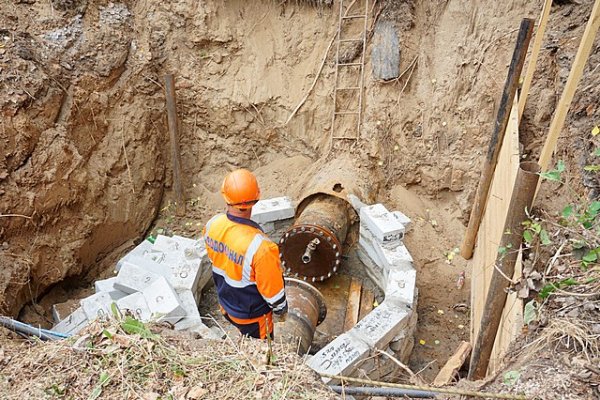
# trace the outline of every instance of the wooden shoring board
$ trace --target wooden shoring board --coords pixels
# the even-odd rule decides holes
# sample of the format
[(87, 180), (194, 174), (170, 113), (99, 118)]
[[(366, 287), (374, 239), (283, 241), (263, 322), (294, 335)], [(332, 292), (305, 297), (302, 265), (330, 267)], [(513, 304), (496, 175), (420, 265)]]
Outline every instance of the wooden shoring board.
[(349, 276), (344, 274), (334, 274), (331, 278), (321, 282), (316, 282), (314, 286), (319, 290), (325, 299), (327, 307), (327, 315), (325, 319), (316, 329), (327, 336), (332, 340), (336, 337), (343, 333), (343, 328), (345, 320), (347, 301), (351, 280)]
[(569, 109), (588, 58), (592, 49), (595, 37), (600, 25), (600, 0), (596, 0), (584, 32), (564, 89), (551, 122), (549, 132), (540, 155), (539, 162), (542, 172), (547, 171), (553, 154), (556, 149), (558, 138), (565, 122), (567, 113)]
[(455, 352), (448, 360), (436, 377), (433, 382), (434, 386), (441, 386), (449, 384), (454, 378), (460, 369), (471, 352), (472, 348), (471, 344), (467, 342), (462, 341), (459, 346)]
[[(472, 271), (471, 280), (471, 343), (477, 337), (490, 281), (498, 253), (498, 247), (501, 240), (520, 161), (518, 125), (518, 95), (514, 100), (506, 131), (491, 185), (486, 209), (477, 236), (477, 244), (473, 257), (469, 262)], [(514, 296), (509, 296), (505, 306), (499, 332), (505, 332), (499, 337), (497, 336), (493, 352), (496, 358), (502, 356), (513, 337), (514, 330), (510, 330), (506, 327), (518, 325), (522, 322), (522, 301)], [(515, 269), (515, 276), (520, 276), (521, 269), (519, 260)], [(496, 366), (495, 360), (490, 360), (490, 366)]]
[(538, 58), (546, 28), (549, 15), (553, 0), (545, 0), (541, 13), (540, 19), (537, 28), (535, 32), (535, 36), (526, 72), (521, 89), (521, 93), (519, 101), (519, 120), (521, 120), (524, 110), (531, 85), (536, 67)]
[(474, 247), (477, 242), (477, 235), (490, 193), (490, 188), (498, 162), (498, 158), (510, 118), (511, 107), (517, 97), (518, 85), (534, 26), (533, 20), (524, 18), (521, 22), (511, 62), (509, 68), (499, 107), (497, 111), (493, 132), (490, 140), (487, 153), (482, 166), (482, 171), (471, 211), (467, 228), (460, 249), (461, 256), (467, 260), (472, 258)]
[(373, 292), (363, 287), (360, 303), (360, 305), (358, 321), (362, 320), (365, 316), (373, 310), (375, 297)]
[[(488, 366), (488, 374), (495, 372), (501, 367), (501, 362), (509, 347), (515, 338), (521, 334), (523, 325), (523, 300), (518, 297), (516, 292), (508, 293), (503, 313), (490, 358)], [(520, 250), (515, 266), (515, 271), (513, 276), (513, 280), (518, 279), (522, 273), (522, 253)]]
[(353, 277), (351, 281), (349, 290), (348, 295), (348, 299), (344, 324), (343, 331), (345, 332), (351, 329), (358, 321), (360, 306), (362, 287), (362, 283), (358, 279)]

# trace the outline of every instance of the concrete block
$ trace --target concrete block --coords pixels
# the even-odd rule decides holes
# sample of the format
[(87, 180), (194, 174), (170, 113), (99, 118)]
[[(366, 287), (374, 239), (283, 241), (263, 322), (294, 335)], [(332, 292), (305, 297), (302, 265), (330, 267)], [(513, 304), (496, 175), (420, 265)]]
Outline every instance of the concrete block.
[(397, 269), (393, 268), (389, 272), (386, 283), (385, 294), (386, 299), (391, 299), (411, 305), (414, 303), (416, 290), (416, 269)]
[(264, 233), (268, 234), (274, 232), (275, 230), (275, 223), (273, 222), (267, 222), (265, 223), (261, 223), (260, 225)]
[(205, 244), (204, 240), (197, 240), (192, 247), (186, 247), (184, 250), (184, 255), (187, 260), (200, 259), (207, 257), (207, 253)]
[(163, 322), (165, 321), (174, 324), (178, 322), (186, 314), (175, 291), (164, 277), (160, 277), (142, 291), (148, 305), (152, 313), (152, 317), (157, 319), (158, 322)]
[(386, 278), (384, 277), (384, 273), (383, 269), (376, 264), (362, 248), (363, 247), (359, 246), (356, 251), (359, 259), (362, 262), (369, 277), (381, 290), (385, 290), (385, 284)]
[(417, 321), (417, 313), (414, 311), (412, 311), (408, 323), (407, 327), (401, 331), (398, 335), (394, 337), (390, 343), (390, 347), (396, 354), (397, 358), (403, 362), (407, 362), (409, 358), (414, 345), (414, 334), (416, 329)]
[(361, 228), (359, 238), (359, 248), (363, 250), (376, 265), (383, 270), (385, 264), (381, 258), (380, 254), (376, 250), (378, 243), (374, 241), (374, 237), (365, 229)]
[(366, 358), (370, 350), (368, 345), (364, 342), (350, 333), (352, 332), (346, 332), (335, 339), (317, 353), (307, 362), (308, 366), (319, 373), (323, 373), (335, 375), (350, 375), (356, 368), (357, 363)]
[(72, 313), (66, 317), (59, 323), (54, 326), (52, 330), (65, 334), (75, 334), (88, 324), (88, 320), (82, 308), (80, 306)]
[(130, 294), (137, 292), (142, 291), (155, 281), (160, 277), (165, 275), (169, 272), (167, 267), (158, 264), (147, 258), (137, 257), (133, 257), (123, 263), (114, 283), (114, 288), (123, 292)]
[(196, 262), (188, 262), (177, 265), (171, 266), (170, 265), (171, 273), (168, 278), (170, 284), (176, 291), (183, 290), (187, 290), (195, 293), (197, 290), (199, 279), (201, 275), (201, 260), (197, 260)]
[(190, 290), (196, 292), (200, 276), (202, 258), (191, 258), (186, 257), (183, 251), (170, 251), (164, 252), (152, 251), (145, 256), (154, 262), (163, 266), (165, 269), (163, 276), (165, 276), (173, 288), (177, 291)]
[(198, 334), (201, 338), (208, 339), (222, 339), (223, 335), (218, 330), (218, 332), (208, 327), (204, 324), (200, 318), (194, 318), (185, 318), (181, 321), (175, 324), (175, 330), (192, 332)]
[(116, 277), (112, 277), (107, 279), (102, 280), (98, 280), (94, 282), (95, 293), (104, 292), (109, 292), (114, 289), (114, 283), (116, 279)]
[(202, 261), (200, 265), (200, 272), (196, 290), (193, 293), (195, 298), (198, 304), (201, 297), (202, 292), (207, 285), (207, 284), (212, 283), (212, 265), (207, 256)]
[(412, 257), (405, 246), (401, 243), (393, 249), (376, 242), (374, 249), (382, 263), (382, 267), (387, 271), (394, 269), (414, 269)]
[(174, 327), (176, 331), (190, 331), (199, 334), (202, 338), (219, 339), (223, 336), (219, 334), (207, 327), (202, 321), (198, 308), (197, 302), (192, 292), (189, 291), (177, 292), (185, 314), (184, 318), (177, 322)]
[(410, 218), (401, 212), (399, 211), (393, 211), (392, 214), (404, 227), (405, 228), (405, 232), (409, 231), (410, 227), (412, 226), (412, 222)]
[(95, 292), (98, 293), (103, 292), (108, 293), (113, 300), (118, 300), (122, 298), (127, 296), (127, 293), (126, 293), (114, 288), (114, 284), (116, 280), (116, 277), (112, 277), (110, 278), (96, 281), (94, 285), (95, 287)]
[(181, 305), (183, 310), (182, 316), (183, 318), (187, 317), (194, 318), (192, 317), (200, 318), (200, 314), (198, 308), (197, 302), (192, 292), (188, 290), (180, 291), (176, 290)]
[(403, 329), (407, 326), (411, 310), (401, 303), (392, 302), (386, 298), (381, 304), (368, 314), (351, 329), (351, 332), (373, 348), (385, 348), (393, 338)]
[(107, 317), (111, 315), (111, 305), (114, 301), (107, 292), (100, 292), (88, 297), (81, 300), (80, 303), (83, 310), (88, 320), (93, 320), (99, 318), (103, 318)]
[(115, 270), (117, 273), (121, 268), (124, 262), (129, 260), (130, 258), (135, 256), (142, 257), (148, 252), (152, 250), (153, 244), (147, 240), (143, 240), (142, 242), (118, 261)]
[(213, 326), (209, 328), (213, 333), (216, 338), (221, 339), (225, 338), (226, 334), (220, 327), (217, 326)]
[(185, 238), (180, 236), (174, 237), (170, 237), (162, 235), (157, 235), (156, 239), (152, 248), (153, 251), (169, 252), (174, 251), (179, 251), (183, 252), (186, 247), (193, 247), (193, 240)]
[(72, 299), (65, 302), (52, 305), (52, 312), (55, 323), (58, 323), (74, 312), (80, 307), (79, 300)]
[(141, 321), (146, 322), (151, 320), (152, 314), (143, 294), (139, 292), (134, 293), (118, 300), (116, 304), (119, 310), (124, 314), (131, 314), (135, 318)]
[(290, 198), (286, 197), (279, 197), (270, 199), (262, 200), (255, 204), (252, 210), (252, 214), (251, 219), (260, 224), (292, 218), (295, 216), (295, 209)]
[[(393, 360), (388, 357), (379, 354), (375, 357), (369, 357), (358, 364), (358, 376), (367, 376), (373, 380), (384, 380), (382, 378), (390, 374), (399, 367)], [(386, 349), (381, 349), (393, 357), (396, 357), (393, 351), (388, 348)]]
[[(178, 235), (174, 235), (173, 234), (172, 239), (176, 241), (180, 244), (183, 249), (197, 246), (198, 242), (201, 240), (197, 239), (184, 237)], [(200, 237), (200, 233), (199, 232), (198, 237)]]
[(363, 203), (358, 197), (352, 194), (348, 194), (347, 197), (348, 201), (357, 213), (360, 213), (360, 209), (363, 207), (367, 206), (367, 204)]
[(381, 204), (368, 206), (360, 208), (360, 217), (361, 225), (363, 225), (371, 231), (376, 239), (381, 243), (388, 243), (402, 240), (405, 230), (404, 226)]

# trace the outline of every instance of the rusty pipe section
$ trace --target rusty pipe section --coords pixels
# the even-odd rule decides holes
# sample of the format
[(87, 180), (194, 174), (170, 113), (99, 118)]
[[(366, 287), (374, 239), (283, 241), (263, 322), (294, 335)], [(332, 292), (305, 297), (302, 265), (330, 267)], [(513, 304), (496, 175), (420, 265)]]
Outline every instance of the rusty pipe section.
[(298, 354), (302, 355), (308, 352), (312, 343), (316, 327), (325, 319), (327, 312), (325, 301), (321, 293), (313, 286), (301, 280), (290, 278), (285, 278), (286, 286), (286, 295), (288, 303), (288, 314), (284, 323), (279, 324), (276, 332), (277, 340), (282, 339), (284, 343), (296, 343)]
[(326, 194), (320, 193), (312, 197), (304, 206), (293, 225), (283, 234), (279, 244), (281, 255), (282, 265), (288, 275), (312, 282), (322, 281), (332, 276), (341, 266), (342, 254), (342, 246), (346, 239), (350, 223), (350, 206), (346, 200)]

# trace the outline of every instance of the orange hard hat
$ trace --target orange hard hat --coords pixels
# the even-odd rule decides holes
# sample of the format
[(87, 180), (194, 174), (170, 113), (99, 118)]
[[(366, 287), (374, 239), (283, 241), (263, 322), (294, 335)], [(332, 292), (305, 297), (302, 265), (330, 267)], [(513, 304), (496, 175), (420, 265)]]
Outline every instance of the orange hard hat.
[(245, 169), (239, 169), (231, 172), (225, 177), (222, 185), (221, 192), (227, 204), (242, 209), (250, 207), (256, 203), (260, 198), (260, 191), (256, 177), (253, 173)]

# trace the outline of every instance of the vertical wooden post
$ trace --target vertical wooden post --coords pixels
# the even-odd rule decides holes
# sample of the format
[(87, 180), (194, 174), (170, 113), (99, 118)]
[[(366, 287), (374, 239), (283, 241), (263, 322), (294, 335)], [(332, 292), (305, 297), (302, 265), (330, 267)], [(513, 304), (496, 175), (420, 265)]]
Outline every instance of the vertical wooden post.
[(343, 330), (345, 332), (349, 330), (356, 325), (358, 321), (362, 288), (362, 283), (357, 279), (353, 277), (351, 281), (349, 290), (347, 307), (346, 312)]
[(575, 92), (582, 75), (587, 60), (590, 54), (596, 34), (600, 26), (600, 0), (596, 0), (586, 27), (563, 92), (558, 104), (550, 126), (548, 135), (540, 155), (539, 162), (542, 172), (547, 170), (552, 156), (556, 148), (558, 137), (562, 129)]
[(539, 165), (534, 162), (522, 162), (519, 168), (505, 223), (498, 253), (487, 296), (479, 331), (473, 347), (468, 379), (480, 379), (485, 377), (507, 296), (506, 291), (514, 274), (515, 265), (524, 229), (522, 222), (527, 219), (527, 211), (531, 208), (539, 176)]
[(181, 179), (181, 159), (179, 145), (178, 123), (176, 106), (175, 87), (173, 74), (169, 74), (165, 76), (166, 92), (166, 101), (171, 147), (173, 170), (173, 182), (176, 198), (176, 212), (178, 216), (183, 216), (185, 213), (185, 202)]
[(553, 0), (545, 0), (542, 10), (540, 20), (535, 35), (535, 37), (528, 65), (523, 82), (523, 84), (520, 92), (518, 108), (518, 117), (520, 122), (522, 117), (531, 85), (537, 62), (549, 15)]
[(523, 19), (521, 24), (503, 92), (487, 155), (484, 161), (483, 170), (472, 208), (469, 222), (461, 248), (461, 254), (463, 258), (468, 259), (472, 257), (476, 237), (486, 204), (487, 198), (498, 157), (513, 103), (517, 90), (533, 29), (534, 23), (532, 19)]

